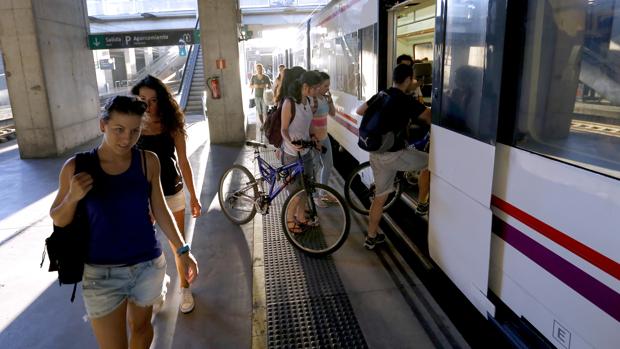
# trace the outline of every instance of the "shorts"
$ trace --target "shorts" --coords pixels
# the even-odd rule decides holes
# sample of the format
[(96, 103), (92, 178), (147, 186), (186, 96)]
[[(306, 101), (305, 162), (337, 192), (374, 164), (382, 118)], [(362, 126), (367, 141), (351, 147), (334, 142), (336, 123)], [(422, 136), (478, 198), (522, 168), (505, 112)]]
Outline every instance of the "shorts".
[(173, 213), (181, 211), (184, 211), (186, 207), (186, 202), (185, 193), (184, 189), (181, 189), (180, 191), (172, 195), (166, 196), (165, 195), (165, 200), (167, 205)]
[(404, 149), (396, 152), (374, 153), (370, 152), (370, 164), (373, 174), (375, 182), (375, 190), (376, 196), (386, 195), (395, 190), (393, 184), (397, 171), (404, 171), (420, 170), (428, 167), (428, 154), (424, 152), (413, 149)]
[(261, 97), (255, 97), (256, 113), (259, 115), (266, 115), (267, 111), (267, 106), (263, 98)]
[[(314, 182), (313, 172), (314, 168), (313, 162), (314, 150), (311, 150), (302, 155), (302, 159), (304, 168), (304, 176)], [(289, 195), (297, 190), (302, 187), (301, 178), (301, 174), (298, 174), (294, 180), (288, 184), (286, 188)], [(298, 157), (297, 155), (292, 155), (285, 153), (287, 152), (282, 151), (281, 164), (285, 165), (293, 163), (297, 161)]]
[(82, 283), (83, 296), (88, 318), (98, 318), (108, 315), (127, 299), (131, 302), (142, 307), (151, 306), (159, 301), (166, 293), (166, 287), (164, 280), (166, 273), (166, 261), (163, 252), (158, 258), (130, 266), (110, 266), (85, 264)]

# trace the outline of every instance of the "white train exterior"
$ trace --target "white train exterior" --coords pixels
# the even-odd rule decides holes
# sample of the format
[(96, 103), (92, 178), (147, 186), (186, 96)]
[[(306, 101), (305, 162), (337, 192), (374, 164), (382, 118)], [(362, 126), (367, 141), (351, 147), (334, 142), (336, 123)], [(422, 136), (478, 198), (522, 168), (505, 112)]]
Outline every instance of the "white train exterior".
[(359, 162), (367, 161), (369, 155), (357, 147), (357, 129), (362, 117), (355, 113), (356, 107), (385, 86), (396, 57), (401, 52), (428, 54), (428, 48), (416, 42), (432, 36), (433, 74), (432, 97), (433, 119), (430, 156), (431, 194), (428, 239), (430, 257), (484, 316), (495, 318), (497, 301), (531, 324), (556, 348), (618, 348), (620, 341), (620, 35), (620, 1), (506, 1), (462, 0), (408, 1), (388, 10), (382, 0), (345, 0), (333, 2), (311, 18), (302, 31), (295, 52), (309, 48), (310, 68), (327, 71), (331, 76), (332, 90), (338, 114), (328, 121), (329, 134)]

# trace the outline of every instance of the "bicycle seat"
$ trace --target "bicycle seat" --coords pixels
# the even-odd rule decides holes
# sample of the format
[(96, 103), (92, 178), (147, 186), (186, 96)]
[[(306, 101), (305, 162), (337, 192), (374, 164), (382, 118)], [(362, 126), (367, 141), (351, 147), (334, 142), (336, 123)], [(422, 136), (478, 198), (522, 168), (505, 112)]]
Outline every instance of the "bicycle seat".
[(254, 141), (249, 140), (245, 142), (246, 145), (251, 146), (255, 148), (261, 147), (266, 148), (267, 148), (267, 146), (266, 144)]

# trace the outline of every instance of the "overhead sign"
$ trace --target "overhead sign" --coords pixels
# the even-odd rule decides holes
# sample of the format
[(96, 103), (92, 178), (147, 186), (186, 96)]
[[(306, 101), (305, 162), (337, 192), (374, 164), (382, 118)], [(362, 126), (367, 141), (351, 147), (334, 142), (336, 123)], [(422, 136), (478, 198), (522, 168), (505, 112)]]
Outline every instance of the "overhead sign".
[(166, 30), (162, 31), (138, 32), (98, 34), (92, 34), (88, 36), (88, 45), (91, 50), (106, 49), (115, 49), (160, 46), (168, 46), (199, 43), (199, 39), (200, 35), (198, 30)]
[(99, 68), (102, 70), (114, 70), (115, 68), (114, 59), (102, 59), (100, 60), (99, 61)]

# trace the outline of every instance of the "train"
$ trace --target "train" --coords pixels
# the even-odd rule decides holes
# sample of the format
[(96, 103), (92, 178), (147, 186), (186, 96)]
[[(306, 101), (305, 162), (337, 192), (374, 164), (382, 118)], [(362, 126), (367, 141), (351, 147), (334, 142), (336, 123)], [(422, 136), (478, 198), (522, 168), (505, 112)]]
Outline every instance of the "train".
[[(325, 71), (331, 76), (331, 91), (338, 113), (328, 121), (329, 137), (358, 162), (368, 161), (368, 154), (357, 146), (357, 132), (362, 116), (355, 114), (356, 107), (390, 84), (390, 77), (397, 55), (406, 54), (431, 64), (432, 74), (425, 82), (424, 98), (433, 110), (429, 168), (431, 172), (430, 210), (428, 218), (427, 254), (474, 307), (491, 322), (498, 323), (505, 309), (525, 324), (549, 347), (573, 349), (590, 348), (618, 348), (620, 335), (620, 0), (448, 0), (426, 1), (334, 0), (302, 24), (294, 47), (282, 49), (277, 62)], [(528, 346), (525, 338), (504, 329), (515, 345)]]

